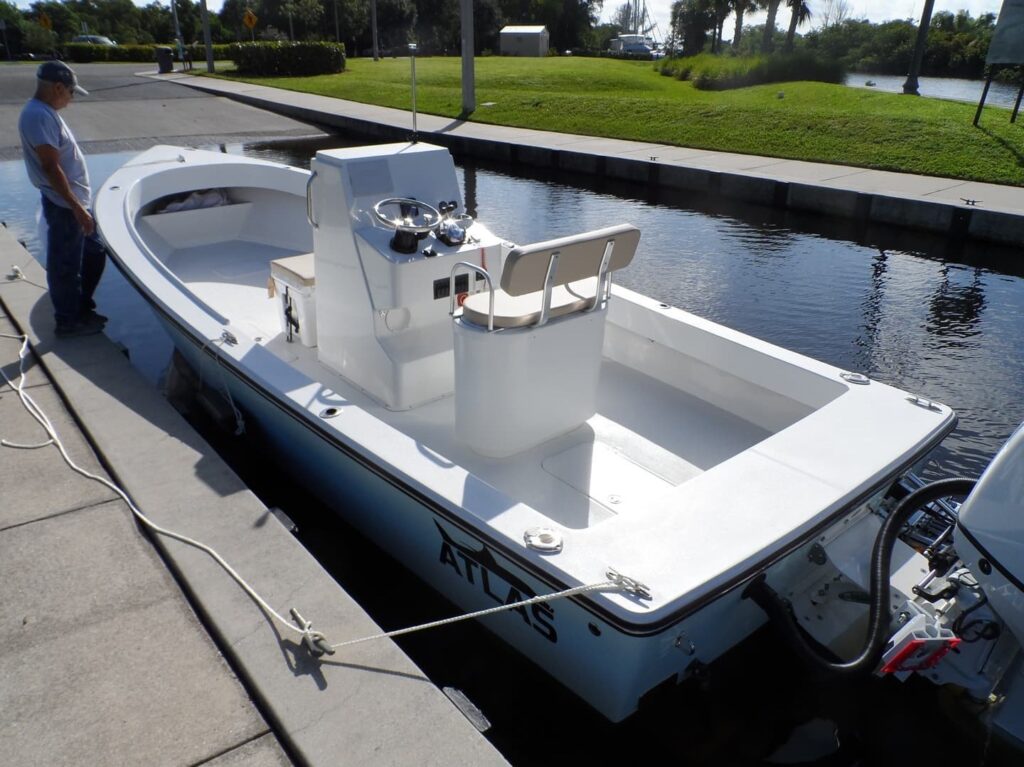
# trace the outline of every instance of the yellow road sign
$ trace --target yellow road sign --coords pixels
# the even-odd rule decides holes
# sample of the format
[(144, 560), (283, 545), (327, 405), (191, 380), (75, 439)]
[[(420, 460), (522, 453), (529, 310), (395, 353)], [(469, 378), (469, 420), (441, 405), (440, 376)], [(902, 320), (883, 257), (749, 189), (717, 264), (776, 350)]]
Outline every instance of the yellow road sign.
[(52, 21), (48, 15), (44, 12), (39, 14), (38, 22), (40, 26), (47, 30), (52, 30), (53, 25)]
[(243, 23), (248, 29), (252, 30), (256, 25), (258, 21), (257, 16), (253, 13), (251, 9), (247, 9), (243, 17)]

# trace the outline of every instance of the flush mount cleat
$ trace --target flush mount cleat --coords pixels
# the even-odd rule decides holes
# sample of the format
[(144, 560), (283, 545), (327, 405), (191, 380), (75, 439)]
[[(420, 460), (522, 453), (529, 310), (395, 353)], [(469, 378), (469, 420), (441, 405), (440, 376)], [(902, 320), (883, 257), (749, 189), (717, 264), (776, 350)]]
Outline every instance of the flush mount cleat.
[(335, 650), (327, 641), (325, 636), (320, 632), (311, 630), (311, 622), (305, 620), (298, 612), (295, 608), (291, 608), (290, 613), (294, 621), (302, 632), (303, 638), (303, 644), (314, 658), (319, 658), (326, 654), (331, 655), (335, 654)]
[(639, 581), (619, 573), (612, 568), (608, 568), (606, 575), (616, 586), (629, 593), (642, 599), (651, 599), (652, 595), (648, 586)]

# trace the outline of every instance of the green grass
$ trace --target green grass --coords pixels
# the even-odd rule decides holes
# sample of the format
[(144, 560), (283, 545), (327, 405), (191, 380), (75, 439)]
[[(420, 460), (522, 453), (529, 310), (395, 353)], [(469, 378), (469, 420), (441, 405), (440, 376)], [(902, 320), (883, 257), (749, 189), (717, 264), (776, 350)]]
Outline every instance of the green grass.
[[(661, 76), (649, 62), (577, 58), (518, 59), (491, 57), (476, 59), (476, 108), (471, 121), (658, 143), (1024, 186), (1024, 124), (1010, 125), (1008, 109), (987, 108), (978, 129), (972, 126), (975, 105), (892, 94), (815, 82), (790, 82), (725, 91), (699, 91), (689, 83)], [(264, 85), (404, 109), (410, 108), (410, 63), (408, 59), (349, 59), (346, 73), (302, 78), (244, 78)], [(417, 59), (417, 106), (421, 112), (457, 118), (461, 110), (460, 61), (455, 57)]]

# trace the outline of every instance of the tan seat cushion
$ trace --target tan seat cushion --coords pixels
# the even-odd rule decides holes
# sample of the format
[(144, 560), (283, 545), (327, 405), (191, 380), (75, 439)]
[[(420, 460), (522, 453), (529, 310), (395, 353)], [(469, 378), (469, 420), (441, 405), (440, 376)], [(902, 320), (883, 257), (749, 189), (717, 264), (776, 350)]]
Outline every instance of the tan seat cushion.
[(528, 294), (541, 289), (544, 284), (552, 254), (559, 253), (554, 284), (561, 285), (585, 279), (597, 274), (608, 242), (613, 240), (614, 246), (607, 270), (613, 272), (628, 266), (636, 251), (640, 237), (640, 230), (630, 224), (623, 224), (579, 234), (513, 248), (506, 258), (501, 277), (501, 288), (511, 295)]
[(279, 258), (271, 261), (271, 275), (291, 285), (305, 287), (313, 287), (315, 283), (314, 260), (314, 253), (307, 253), (294, 256)]
[[(543, 292), (539, 291), (519, 296), (512, 296), (500, 289), (495, 289), (494, 328), (512, 328), (532, 325), (539, 321), (541, 315)], [(594, 300), (597, 288), (597, 276), (553, 288), (549, 318), (551, 319), (588, 308)], [(486, 290), (467, 297), (463, 305), (463, 320), (485, 328), (488, 324), (489, 294)]]

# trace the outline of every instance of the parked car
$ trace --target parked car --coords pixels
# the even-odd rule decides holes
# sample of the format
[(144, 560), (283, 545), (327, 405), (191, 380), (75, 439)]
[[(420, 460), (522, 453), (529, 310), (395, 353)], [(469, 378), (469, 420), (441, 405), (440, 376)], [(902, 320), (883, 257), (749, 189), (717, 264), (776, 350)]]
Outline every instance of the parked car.
[(95, 35), (80, 35), (73, 38), (71, 42), (74, 43), (81, 43), (106, 46), (117, 46), (116, 42), (105, 36)]

